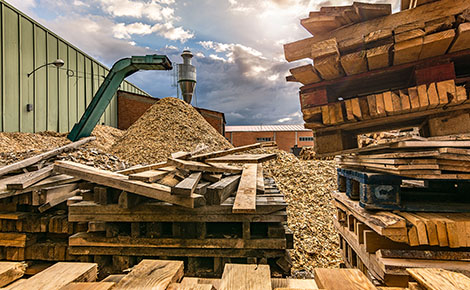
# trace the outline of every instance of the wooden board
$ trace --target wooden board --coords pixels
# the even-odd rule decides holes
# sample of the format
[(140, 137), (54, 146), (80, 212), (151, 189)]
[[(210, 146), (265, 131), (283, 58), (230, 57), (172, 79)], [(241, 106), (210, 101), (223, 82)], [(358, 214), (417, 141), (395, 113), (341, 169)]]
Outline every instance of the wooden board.
[(187, 207), (195, 207), (203, 202), (203, 196), (193, 194), (191, 197), (184, 197), (171, 195), (170, 188), (166, 186), (157, 184), (150, 184), (139, 181), (128, 180), (128, 177), (124, 175), (95, 168), (80, 164), (66, 161), (55, 162), (54, 171), (74, 176), (84, 180), (119, 189), (129, 192), (148, 197)]
[(186, 160), (172, 159), (168, 159), (168, 163), (172, 164), (178, 168), (192, 171), (196, 171), (216, 173), (234, 173), (236, 174), (241, 173), (241, 168), (219, 164), (215, 165), (203, 163), (202, 162)]
[(459, 290), (468, 289), (470, 286), (470, 278), (462, 274), (437, 268), (411, 268), (406, 270), (416, 281), (426, 289), (431, 290)]
[(234, 205), (232, 211), (234, 213), (252, 213), (256, 212), (256, 206), (257, 172), (257, 168), (256, 164), (248, 164), (244, 165), (238, 189), (236, 195)]
[(26, 268), (26, 264), (17, 262), (0, 262), (0, 287), (3, 287), (8, 284), (20, 278), (24, 275)]
[(202, 172), (195, 172), (183, 180), (174, 187), (171, 188), (171, 194), (186, 196), (191, 196), (194, 192), (202, 176)]
[(168, 172), (164, 171), (154, 170), (150, 170), (146, 171), (132, 174), (129, 175), (129, 179), (132, 180), (138, 180), (150, 183), (157, 181), (164, 177)]
[(118, 171), (115, 172), (117, 173), (127, 175), (134, 174), (150, 170), (154, 170), (168, 166), (167, 162), (161, 162), (157, 163), (143, 166), (141, 165), (137, 165), (130, 168)]
[(223, 203), (232, 193), (234, 193), (238, 186), (240, 178), (240, 175), (236, 175), (232, 176), (226, 177), (215, 183), (207, 187), (207, 193), (205, 197), (208, 205), (215, 205)]
[(390, 52), (393, 46), (393, 44), (388, 44), (381, 46), (372, 48), (367, 50), (366, 55), (369, 70), (374, 70), (387, 67), (390, 66)]
[(449, 50), (449, 54), (450, 53), (470, 48), (470, 22), (468, 22), (460, 24), (457, 30), (457, 35), (454, 42)]
[(264, 176), (263, 171), (263, 167), (262, 163), (258, 163), (257, 166), (257, 191), (263, 193), (265, 192)]
[(53, 170), (53, 166), (51, 165), (46, 167), (45, 167), (35, 171), (20, 175), (20, 177), (15, 180), (8, 183), (6, 185), (8, 190), (22, 190), (35, 183), (51, 175)]
[(256, 265), (250, 264), (246, 265), (240, 264), (230, 264), (226, 263), (225, 266), (220, 285), (219, 290), (243, 290), (247, 289), (256, 290), (272, 290), (271, 282), (271, 278), (270, 267), (267, 265)]
[(299, 67), (293, 68), (289, 70), (290, 72), (298, 82), (300, 82), (305, 85), (306, 84), (316, 83), (321, 81), (320, 77), (314, 68), (311, 64), (307, 64), (309, 65), (304, 65)]
[(419, 59), (429, 58), (445, 54), (449, 47), (455, 36), (455, 31), (452, 29), (432, 34), (428, 35), (424, 37), (422, 50)]
[(254, 143), (256, 144), (251, 144), (243, 146), (241, 146), (229, 149), (206, 153), (192, 156), (189, 160), (197, 160), (199, 161), (204, 160), (210, 158), (214, 158), (233, 154), (234, 153), (246, 151), (248, 150), (262, 147), (264, 143)]
[(106, 290), (115, 289), (112, 287), (114, 287), (116, 283), (112, 282), (74, 282), (69, 284), (59, 289), (62, 290)]
[(314, 61), (314, 66), (317, 71), (324, 80), (330, 80), (338, 78), (344, 76), (344, 73), (342, 68), (341, 67), (340, 63), (340, 59), (338, 55), (330, 55), (328, 56), (315, 58)]
[(10, 289), (10, 290), (31, 289), (52, 290), (56, 290), (72, 282), (92, 282), (96, 280), (97, 276), (97, 264), (91, 263), (81, 263), (63, 262), (59, 262), (24, 281), (17, 286)]
[(212, 158), (208, 159), (207, 158), (205, 162), (216, 163), (260, 163), (268, 161), (276, 158), (278, 156), (275, 154), (247, 154), (245, 155), (228, 155), (220, 157)]
[(362, 73), (368, 71), (367, 61), (366, 56), (366, 52), (364, 51), (358, 51), (360, 52), (356, 52), (341, 56), (341, 64), (347, 76), (348, 75), (352, 75)]
[(132, 271), (118, 282), (114, 289), (118, 290), (129, 289), (144, 289), (165, 290), (171, 283), (178, 282), (184, 274), (182, 261), (156, 260), (142, 260), (139, 264), (133, 267)]
[(356, 290), (362, 289), (375, 290), (376, 288), (368, 278), (358, 269), (332, 269), (314, 268), (314, 278), (317, 284), (320, 289), (345, 289)]

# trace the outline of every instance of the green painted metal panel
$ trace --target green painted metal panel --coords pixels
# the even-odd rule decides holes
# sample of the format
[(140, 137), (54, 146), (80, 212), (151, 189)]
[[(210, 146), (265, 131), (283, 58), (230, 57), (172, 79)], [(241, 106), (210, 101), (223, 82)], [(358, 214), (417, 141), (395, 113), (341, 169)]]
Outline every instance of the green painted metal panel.
[[(47, 109), (48, 114), (47, 121), (47, 130), (54, 131), (59, 131), (59, 106), (58, 83), (58, 79), (59, 71), (56, 67), (52, 66), (47, 66)], [(47, 63), (52, 62), (58, 58), (58, 39), (51, 34), (47, 33), (47, 45)]]
[[(48, 69), (44, 68), (37, 71), (32, 77), (34, 81), (34, 106), (35, 126), (34, 131), (38, 132), (47, 130), (47, 83), (48, 85), (47, 76), (47, 70)], [(34, 56), (35, 63), (34, 67), (38, 67), (47, 63), (47, 48), (46, 39), (47, 35), (45, 30), (35, 25), (34, 29), (35, 43), (34, 49), (35, 53), (35, 58)]]
[(69, 64), (67, 63), (68, 57), (68, 49), (67, 44), (60, 40), (59, 39), (58, 46), (58, 57), (66, 62), (62, 69), (59, 69), (59, 80), (58, 78), (59, 96), (58, 102), (59, 108), (59, 132), (69, 132), (69, 127), (68, 116), (69, 118), (68, 109), (68, 82), (67, 71)]
[[(27, 74), (34, 70), (34, 32), (33, 23), (23, 17), (20, 17), (20, 61), (21, 65), (20, 74), (20, 109), (21, 131), (26, 132), (34, 132), (34, 80), (33, 75), (27, 78)], [(33, 106), (31, 111), (27, 111), (27, 105), (29, 104)]]
[(85, 110), (86, 105), (85, 96), (85, 77), (86, 79), (85, 70), (85, 57), (82, 53), (78, 53), (77, 56), (77, 73), (76, 71), (77, 79), (77, 104), (78, 120), (84, 112)]
[(77, 52), (72, 48), (68, 46), (68, 70), (66, 74), (68, 83), (68, 118), (69, 122), (68, 126), (69, 130), (73, 127), (76, 122), (78, 122), (78, 114), (77, 109), (78, 105), (77, 88)]
[(4, 14), (4, 24), (6, 28), (4, 30), (5, 65), (6, 69), (4, 70), (5, 76), (5, 103), (4, 108), (5, 122), (4, 131), (10, 132), (13, 131), (19, 131), (20, 128), (19, 123), (19, 47), (19, 17), (15, 12), (7, 7), (5, 7)]
[(85, 97), (86, 107), (90, 103), (93, 96), (93, 82), (92, 67), (92, 63), (90, 59), (89, 58), (85, 58), (85, 70), (84, 74), (85, 84)]

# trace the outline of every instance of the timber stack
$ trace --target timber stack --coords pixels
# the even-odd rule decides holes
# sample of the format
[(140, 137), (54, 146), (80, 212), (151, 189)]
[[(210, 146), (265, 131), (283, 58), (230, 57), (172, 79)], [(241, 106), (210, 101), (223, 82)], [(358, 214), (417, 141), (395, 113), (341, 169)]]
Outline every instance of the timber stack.
[[(389, 286), (407, 287), (416, 274), (406, 268), (441, 268), (470, 275), (468, 256), (470, 244), (470, 203), (466, 193), (470, 185), (470, 137), (470, 107), (468, 101), (470, 50), (470, 2), (442, 0), (429, 2), (414, 8), (391, 14), (391, 5), (355, 3), (351, 6), (335, 7), (324, 7), (301, 20), (301, 24), (315, 36), (284, 45), (285, 57), (289, 61), (311, 58), (314, 63), (291, 69), (287, 80), (303, 83), (300, 89), (300, 102), (306, 128), (314, 130), (315, 157), (336, 156), (338, 189), (332, 193), (337, 211), (335, 226), (339, 233), (341, 249), (346, 266), (361, 269), (370, 279)], [(364, 134), (375, 135), (393, 135), (396, 130), (405, 132), (411, 130), (413, 134), (393, 138), (387, 142), (366, 142), (373, 145), (363, 146)], [(409, 1), (411, 7), (417, 1)]]

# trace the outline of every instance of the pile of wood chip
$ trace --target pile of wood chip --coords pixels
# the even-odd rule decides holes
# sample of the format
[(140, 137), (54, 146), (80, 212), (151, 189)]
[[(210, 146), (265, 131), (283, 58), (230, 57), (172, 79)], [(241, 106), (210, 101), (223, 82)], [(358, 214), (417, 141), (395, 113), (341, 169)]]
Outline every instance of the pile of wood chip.
[(294, 233), (294, 249), (291, 254), (293, 261), (292, 275), (296, 277), (310, 277), (314, 268), (323, 267), (338, 267), (341, 260), (338, 235), (333, 224), (335, 209), (330, 193), (336, 188), (336, 175), (335, 162), (331, 160), (300, 160), (292, 154), (276, 149), (256, 149), (250, 153), (276, 153), (278, 158), (264, 164), (265, 174), (274, 178), (279, 188), (286, 198), (288, 215), (288, 226)]
[(172, 152), (183, 151), (189, 152), (194, 150), (198, 144), (203, 144), (207, 146), (204, 152), (208, 152), (218, 150), (232, 148), (232, 145), (221, 135), (190, 105), (181, 100), (174, 98), (164, 98), (157, 102), (150, 108), (130, 127), (129, 127), (124, 135), (111, 149), (111, 153), (131, 163), (138, 164), (146, 164), (164, 161), (169, 157)]

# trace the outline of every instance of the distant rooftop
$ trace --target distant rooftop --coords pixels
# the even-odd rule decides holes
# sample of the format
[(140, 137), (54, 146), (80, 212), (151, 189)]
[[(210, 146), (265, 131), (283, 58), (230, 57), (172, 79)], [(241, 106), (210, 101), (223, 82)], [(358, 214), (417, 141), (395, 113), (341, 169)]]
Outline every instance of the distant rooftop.
[(259, 125), (237, 126), (226, 126), (225, 129), (226, 132), (262, 132), (283, 131), (312, 131), (308, 129), (305, 129), (303, 124), (298, 124), (300, 125)]

